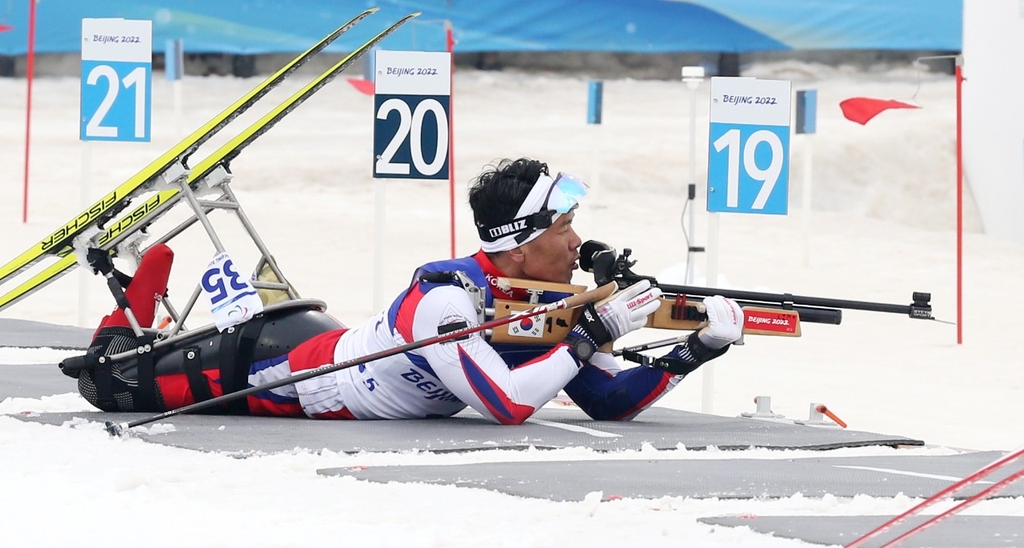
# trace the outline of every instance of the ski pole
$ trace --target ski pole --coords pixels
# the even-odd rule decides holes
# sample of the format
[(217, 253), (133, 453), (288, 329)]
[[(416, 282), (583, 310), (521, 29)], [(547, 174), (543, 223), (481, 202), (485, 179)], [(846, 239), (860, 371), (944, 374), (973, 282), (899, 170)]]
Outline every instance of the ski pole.
[(127, 429), (165, 419), (181, 414), (208, 408), (239, 399), (261, 392), (303, 381), (350, 367), (378, 360), (431, 345), (445, 342), (476, 333), (556, 310), (569, 309), (599, 301), (610, 296), (617, 288), (616, 284), (609, 283), (594, 289), (508, 316), (491, 320), (478, 325), (459, 329), (440, 335), (423, 339), (361, 357), (323, 366), (295, 375), (188, 405), (149, 417), (124, 423), (105, 422), (105, 430), (113, 436), (120, 436)]
[(904, 522), (909, 518), (945, 498), (976, 482), (994, 471), (1024, 455), (1024, 447), (1021, 447), (960, 480), (939, 491), (912, 508), (882, 524), (846, 546), (846, 548), (855, 548), (861, 546), (870, 539)]

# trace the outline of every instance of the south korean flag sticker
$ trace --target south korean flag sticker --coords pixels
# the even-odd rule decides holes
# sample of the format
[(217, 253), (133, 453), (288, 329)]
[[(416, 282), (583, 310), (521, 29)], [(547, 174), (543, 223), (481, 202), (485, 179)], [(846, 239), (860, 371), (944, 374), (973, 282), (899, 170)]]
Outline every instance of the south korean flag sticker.
[(508, 332), (511, 336), (529, 338), (542, 338), (543, 334), (543, 328), (546, 318), (546, 314), (540, 314), (536, 316), (524, 318), (516, 322), (509, 324)]

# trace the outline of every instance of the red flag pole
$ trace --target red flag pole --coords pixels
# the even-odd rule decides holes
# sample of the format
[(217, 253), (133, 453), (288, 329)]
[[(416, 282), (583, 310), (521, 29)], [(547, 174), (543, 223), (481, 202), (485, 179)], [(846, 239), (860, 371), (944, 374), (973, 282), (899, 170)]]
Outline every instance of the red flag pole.
[(455, 157), (453, 148), (454, 142), (454, 129), (453, 125), (454, 115), (454, 75), (455, 69), (453, 27), (450, 20), (445, 20), (446, 48), (450, 55), (450, 83), (448, 131), (449, 169), (450, 215), (450, 250), (451, 258), (455, 259), (456, 253), (455, 203)]
[(22, 222), (27, 224), (28, 208), (29, 182), (30, 138), (32, 99), (32, 88), (34, 69), (34, 48), (36, 13), (36, 0), (29, 0), (29, 17), (27, 63), (26, 73), (27, 79), (27, 96), (26, 115), (23, 195), (23, 209)]

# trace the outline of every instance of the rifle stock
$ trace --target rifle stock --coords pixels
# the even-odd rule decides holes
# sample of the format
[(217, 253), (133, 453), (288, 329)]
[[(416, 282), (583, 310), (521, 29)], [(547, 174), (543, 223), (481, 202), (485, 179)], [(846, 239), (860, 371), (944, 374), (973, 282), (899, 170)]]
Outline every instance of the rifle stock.
[[(745, 315), (743, 333), (751, 335), (801, 336), (800, 322), (802, 318), (799, 310), (748, 303), (740, 303)], [(661, 305), (656, 312), (649, 317), (646, 327), (659, 329), (682, 330), (697, 330), (704, 326), (707, 318), (702, 301), (696, 300), (688, 300), (685, 294), (666, 294), (661, 297)], [(815, 310), (813, 315), (824, 319), (832, 315)]]

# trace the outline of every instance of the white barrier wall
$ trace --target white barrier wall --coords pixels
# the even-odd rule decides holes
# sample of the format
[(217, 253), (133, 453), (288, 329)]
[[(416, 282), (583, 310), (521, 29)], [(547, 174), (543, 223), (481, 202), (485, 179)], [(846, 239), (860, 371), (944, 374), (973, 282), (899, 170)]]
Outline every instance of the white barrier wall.
[(964, 75), (966, 79), (963, 86), (963, 115), (965, 180), (974, 196), (986, 233), (1024, 244), (1024, 119), (1024, 0), (965, 0), (963, 30)]

